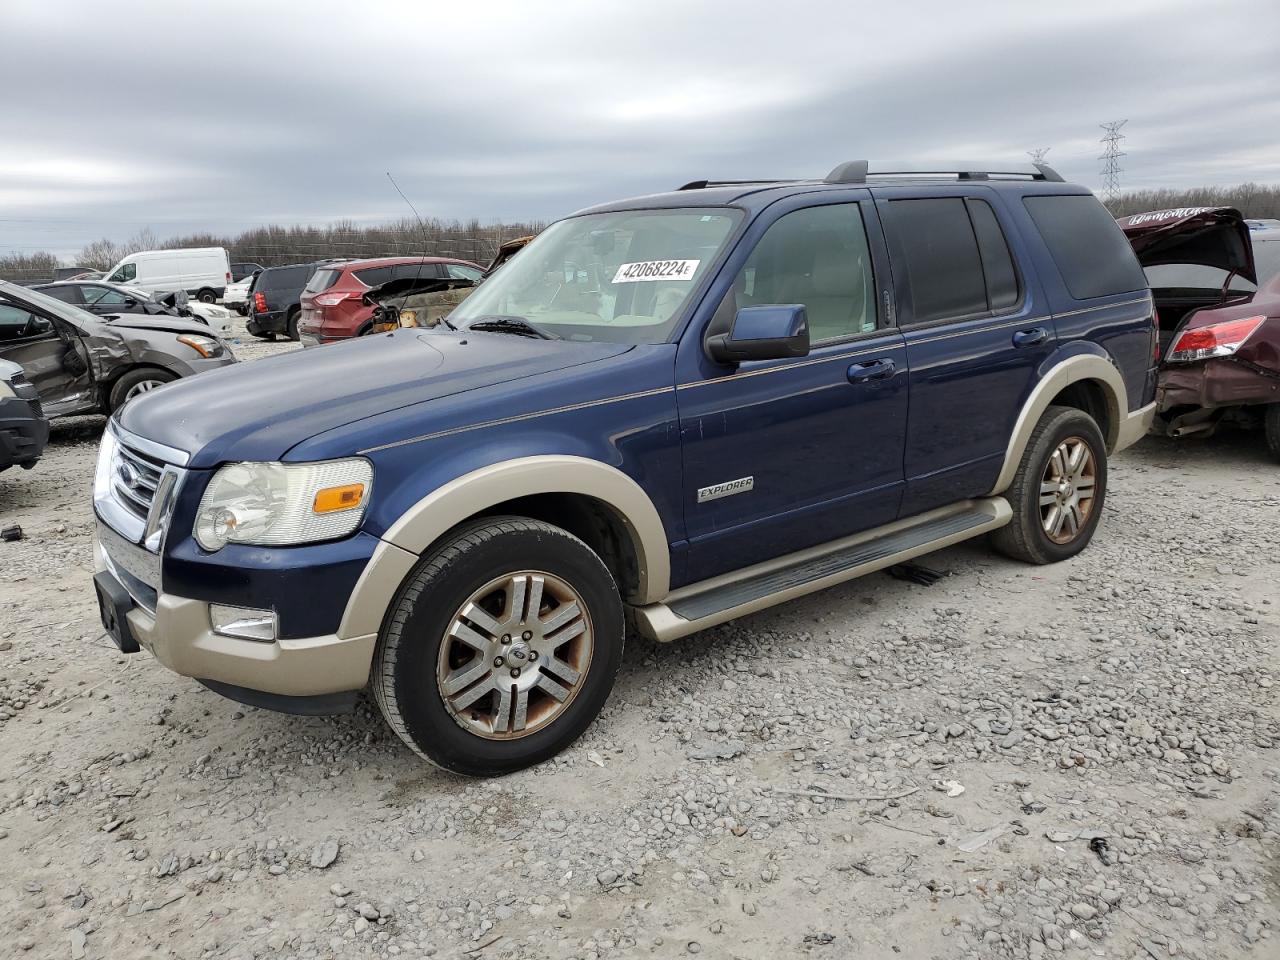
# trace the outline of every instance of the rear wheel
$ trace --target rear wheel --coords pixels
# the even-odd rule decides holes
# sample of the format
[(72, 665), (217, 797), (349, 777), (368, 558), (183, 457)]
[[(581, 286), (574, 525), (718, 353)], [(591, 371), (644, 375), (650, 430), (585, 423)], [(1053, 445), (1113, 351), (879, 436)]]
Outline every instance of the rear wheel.
[(623, 652), (622, 601), (608, 569), (588, 545), (557, 526), (517, 517), (487, 518), (463, 527), (423, 559), (401, 590), (380, 637), (373, 668), (374, 695), (388, 724), (415, 752), (443, 768), (463, 774), (485, 776), (510, 772), (546, 760), (572, 743), (597, 716), (611, 691)]
[(214, 290), (207, 288), (202, 288), (197, 294), (197, 299), (201, 302), (210, 304), (215, 303), (217, 299), (217, 295)]
[(1264, 420), (1264, 428), (1267, 447), (1273, 458), (1280, 461), (1280, 403), (1269, 405), (1266, 410)]
[(1107, 465), (1105, 442), (1095, 420), (1077, 408), (1050, 406), (1033, 432), (1011, 486), (1005, 495), (1013, 510), (1012, 522), (992, 534), (993, 545), (1004, 554), (1030, 563), (1043, 564), (1066, 559), (1080, 552), (1089, 543), (1098, 524), (1106, 495)]
[(153, 367), (144, 367), (131, 370), (120, 377), (111, 388), (109, 399), (109, 405), (112, 412), (117, 411), (131, 400), (160, 386), (177, 379), (176, 375), (169, 371)]
[(295, 341), (299, 341), (300, 337), (298, 327), (300, 314), (300, 310), (296, 308), (290, 311), (287, 317), (287, 334), (290, 340)]

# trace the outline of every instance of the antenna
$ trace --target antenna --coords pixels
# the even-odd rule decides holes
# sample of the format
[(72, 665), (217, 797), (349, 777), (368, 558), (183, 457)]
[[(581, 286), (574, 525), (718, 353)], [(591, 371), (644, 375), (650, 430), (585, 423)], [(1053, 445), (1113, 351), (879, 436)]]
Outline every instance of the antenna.
[[(391, 173), (387, 170), (386, 175), (397, 192), (410, 208), (419, 226), (423, 244), (423, 251), (414, 277), (415, 283), (421, 279), (421, 273), (426, 255), (428, 240), (425, 225), (416, 208), (400, 188)], [(451, 330), (458, 329), (445, 317), (441, 317), (442, 322)]]
[(1104, 135), (1099, 142), (1105, 144), (1105, 149), (1099, 158), (1102, 162), (1101, 172), (1103, 197), (1104, 201), (1112, 201), (1118, 198), (1120, 192), (1119, 175), (1122, 171), (1118, 160), (1126, 155), (1120, 148), (1120, 141), (1126, 138), (1119, 130), (1127, 123), (1127, 119), (1115, 121), (1103, 122), (1099, 125), (1104, 131)]
[(1034, 164), (1040, 164), (1045, 162), (1045, 157), (1052, 147), (1041, 147), (1026, 151)]

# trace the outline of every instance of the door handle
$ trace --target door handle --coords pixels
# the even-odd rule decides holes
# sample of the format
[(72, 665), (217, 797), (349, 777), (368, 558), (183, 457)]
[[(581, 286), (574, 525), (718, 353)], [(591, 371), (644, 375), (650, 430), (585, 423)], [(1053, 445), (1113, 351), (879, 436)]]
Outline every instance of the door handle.
[(849, 382), (854, 384), (889, 378), (896, 373), (896, 364), (892, 359), (882, 358), (864, 363), (855, 363), (848, 368), (847, 375)]
[(1042, 327), (1038, 327), (1027, 330), (1019, 331), (1014, 334), (1012, 338), (1013, 345), (1018, 348), (1038, 345), (1044, 343), (1048, 337), (1048, 330)]

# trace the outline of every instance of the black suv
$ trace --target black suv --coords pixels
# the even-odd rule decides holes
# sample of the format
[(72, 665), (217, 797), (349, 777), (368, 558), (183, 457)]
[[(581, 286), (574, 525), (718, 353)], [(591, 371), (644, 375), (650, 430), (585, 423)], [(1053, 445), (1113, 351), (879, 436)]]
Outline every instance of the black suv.
[(309, 280), (316, 270), (332, 261), (326, 261), (267, 268), (257, 275), (248, 294), (249, 318), (246, 325), (249, 333), (259, 338), (271, 340), (278, 334), (284, 334), (294, 341), (299, 339), (298, 322), (301, 311), (300, 297)]

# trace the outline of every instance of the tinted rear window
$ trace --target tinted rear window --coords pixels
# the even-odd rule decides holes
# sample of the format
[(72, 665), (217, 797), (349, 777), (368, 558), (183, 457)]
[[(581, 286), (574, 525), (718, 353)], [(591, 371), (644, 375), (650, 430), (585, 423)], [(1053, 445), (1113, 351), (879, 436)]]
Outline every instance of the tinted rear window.
[(314, 293), (326, 290), (333, 286), (341, 275), (341, 269), (319, 269), (312, 276), (305, 287), (306, 291)]
[(1129, 243), (1113, 218), (1094, 196), (1024, 196), (1024, 203), (1043, 238), (1072, 297), (1081, 300), (1143, 290), (1147, 287), (1146, 279)]
[(292, 267), (266, 270), (258, 278), (254, 286), (254, 290), (266, 290), (296, 288), (301, 288), (305, 283), (312, 268), (308, 266)]
[(903, 249), (914, 309), (913, 322), (921, 323), (982, 313), (989, 309), (978, 245), (964, 201), (961, 197), (894, 201), (888, 205), (894, 230)]

